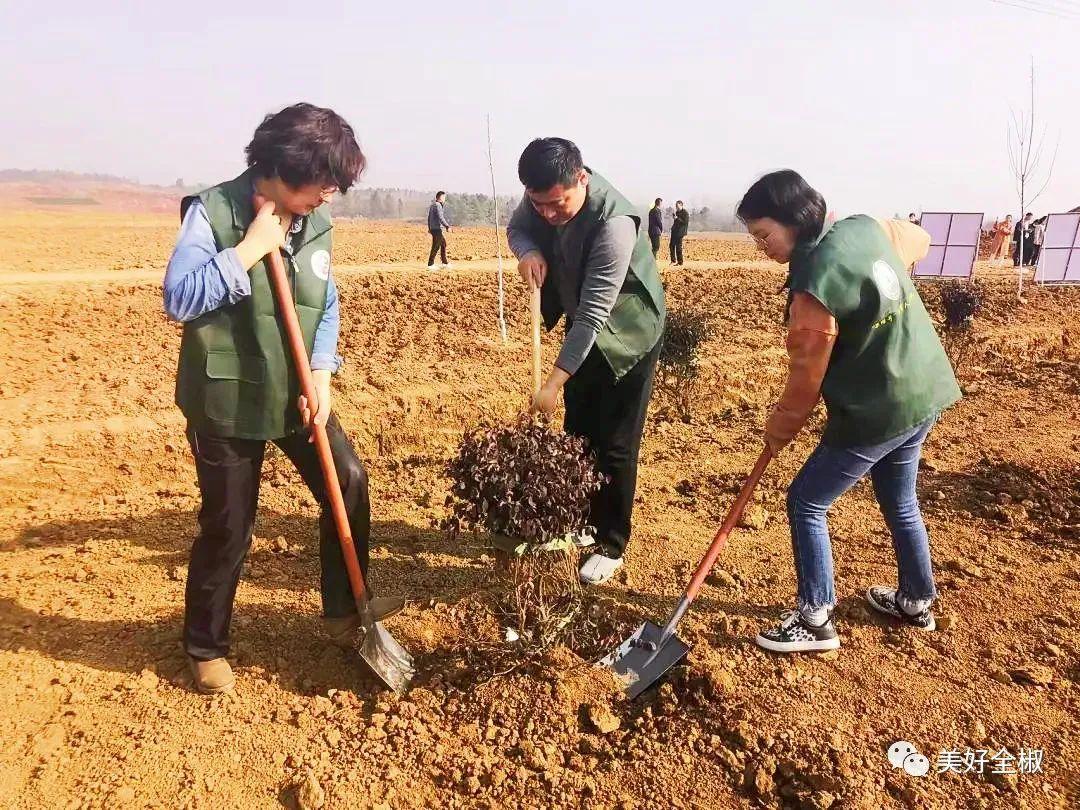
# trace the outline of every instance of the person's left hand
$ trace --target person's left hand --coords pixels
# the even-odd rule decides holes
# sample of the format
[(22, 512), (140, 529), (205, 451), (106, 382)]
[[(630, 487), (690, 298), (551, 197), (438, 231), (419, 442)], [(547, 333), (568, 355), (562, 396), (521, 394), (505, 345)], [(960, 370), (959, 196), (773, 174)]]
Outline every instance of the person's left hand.
[(773, 456), (777, 456), (794, 438), (789, 425), (784, 425), (779, 408), (774, 407), (767, 420), (764, 432), (764, 440), (772, 452)]
[(549, 374), (546, 380), (534, 396), (532, 402), (532, 410), (550, 416), (557, 406), (559, 394), (569, 379), (571, 375), (556, 365)]
[(535, 412), (539, 412), (550, 416), (554, 411), (557, 405), (558, 401), (559, 388), (553, 385), (549, 381), (542, 386), (534, 395), (531, 408)]
[(791, 440), (787, 438), (778, 436), (770, 433), (766, 431), (764, 438), (765, 443), (769, 448), (773, 456), (778, 456)]
[[(304, 427), (310, 427), (314, 424), (325, 427), (331, 412), (331, 396), (330, 385), (331, 373), (326, 370), (317, 370), (312, 372), (313, 381), (315, 386), (315, 395), (317, 400), (314, 404), (314, 411), (304, 395), (299, 396), (298, 405)], [(314, 441), (314, 431), (309, 437), (309, 443)]]

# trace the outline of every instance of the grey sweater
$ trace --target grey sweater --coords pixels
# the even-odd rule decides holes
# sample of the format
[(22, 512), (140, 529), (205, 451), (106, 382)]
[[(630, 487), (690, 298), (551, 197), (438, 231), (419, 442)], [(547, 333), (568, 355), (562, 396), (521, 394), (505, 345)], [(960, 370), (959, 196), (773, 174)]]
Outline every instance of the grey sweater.
[[(595, 343), (597, 337), (607, 320), (625, 281), (637, 237), (637, 226), (629, 216), (616, 216), (602, 224), (581, 266), (549, 268), (567, 318), (568, 328), (555, 365), (572, 375), (578, 370)], [(511, 250), (518, 259), (538, 247), (523, 227), (528, 215), (529, 199), (524, 197), (507, 226), (507, 239)], [(560, 238), (563, 227), (555, 227), (555, 238)]]
[(434, 200), (429, 207), (428, 216), (428, 227), (430, 232), (440, 232), (442, 229), (451, 227), (445, 215), (444, 204)]

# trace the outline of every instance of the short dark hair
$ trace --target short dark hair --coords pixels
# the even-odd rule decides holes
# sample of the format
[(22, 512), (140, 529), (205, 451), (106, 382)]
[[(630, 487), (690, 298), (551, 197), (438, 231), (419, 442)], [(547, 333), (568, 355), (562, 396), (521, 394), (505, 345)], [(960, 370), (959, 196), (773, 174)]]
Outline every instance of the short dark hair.
[(441, 197), (445, 196), (446, 192), (441, 190), (436, 192), (435, 199), (437, 200)]
[(662, 198), (658, 197), (655, 200), (654, 205), (658, 205), (657, 206), (662, 202)]
[(366, 159), (349, 124), (332, 110), (301, 102), (265, 117), (245, 150), (248, 165), (263, 177), (278, 176), (293, 189), (310, 184), (319, 184), (326, 187), (335, 186), (343, 193), (355, 183), (366, 166)]
[(784, 225), (796, 227), (798, 241), (811, 241), (819, 235), (824, 225), (827, 209), (823, 196), (809, 185), (798, 173), (792, 170), (781, 170), (764, 175), (747, 190), (736, 210), (737, 217), (744, 223), (754, 219), (770, 218)]
[(518, 176), (523, 185), (528, 189), (536, 191), (545, 191), (557, 185), (569, 185), (574, 182), (584, 165), (580, 150), (574, 143), (564, 138), (549, 137), (533, 139), (521, 154), (518, 165)]
[(913, 217), (916, 216), (914, 212), (910, 212), (909, 215), (909, 217)]
[(676, 203), (678, 205), (684, 205), (684, 202), (681, 200), (677, 200)]

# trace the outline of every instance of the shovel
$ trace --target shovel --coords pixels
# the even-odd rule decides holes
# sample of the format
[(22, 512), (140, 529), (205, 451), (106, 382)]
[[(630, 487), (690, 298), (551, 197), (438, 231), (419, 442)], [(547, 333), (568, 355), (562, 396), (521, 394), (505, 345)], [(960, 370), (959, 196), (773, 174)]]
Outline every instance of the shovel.
[[(325, 426), (312, 424), (311, 429), (344, 559), (352, 592), (354, 596), (363, 631), (360, 655), (370, 668), (389, 688), (398, 693), (405, 692), (415, 672), (412, 657), (372, 615), (369, 594), (359, 563)], [(301, 392), (309, 403), (318, 403), (307, 353), (280, 250), (276, 249), (269, 254), (270, 277), (300, 382)]]
[(535, 280), (530, 278), (530, 308), (532, 348), (533, 396), (539, 391), (542, 385), (541, 325), (541, 296), (540, 289), (536, 284)]
[(683, 596), (663, 627), (647, 621), (637, 628), (634, 633), (613, 652), (596, 664), (610, 668), (625, 686), (625, 693), (630, 700), (634, 699), (655, 683), (688, 654), (690, 647), (676, 635), (675, 630), (698, 593), (706, 577), (711, 570), (729, 535), (741, 517), (744, 509), (773, 455), (767, 446), (762, 452), (691, 580)]

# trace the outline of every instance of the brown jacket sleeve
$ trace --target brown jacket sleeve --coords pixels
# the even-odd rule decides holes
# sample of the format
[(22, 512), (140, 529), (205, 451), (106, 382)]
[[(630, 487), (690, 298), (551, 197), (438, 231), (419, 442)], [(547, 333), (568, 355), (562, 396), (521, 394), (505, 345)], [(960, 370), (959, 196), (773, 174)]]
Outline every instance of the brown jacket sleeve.
[(816, 299), (804, 292), (795, 292), (789, 310), (789, 321), (786, 345), (789, 358), (788, 376), (782, 396), (769, 416), (766, 426), (766, 440), (773, 452), (778, 452), (798, 434), (814, 409), (820, 397), (821, 387), (838, 331), (837, 322), (830, 312)]

